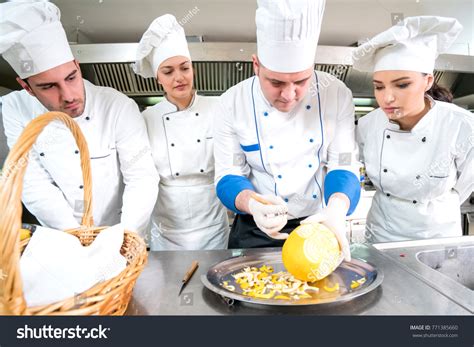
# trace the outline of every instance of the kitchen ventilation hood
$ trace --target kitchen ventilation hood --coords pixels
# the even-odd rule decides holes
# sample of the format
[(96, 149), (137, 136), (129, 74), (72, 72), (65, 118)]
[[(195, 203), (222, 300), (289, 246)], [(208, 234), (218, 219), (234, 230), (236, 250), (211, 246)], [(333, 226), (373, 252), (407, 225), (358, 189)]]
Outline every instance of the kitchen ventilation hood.
[[(163, 95), (163, 91), (153, 78), (145, 79), (135, 74), (131, 67), (134, 60), (137, 43), (120, 43), (118, 44), (84, 44), (71, 46), (73, 53), (80, 63), (85, 77), (95, 84), (114, 88), (131, 97), (137, 98)], [(251, 55), (256, 51), (256, 43), (233, 43), (190, 42), (189, 46), (195, 71), (195, 87), (202, 95), (219, 95), (235, 84), (253, 75)], [(370, 73), (360, 72), (352, 68), (351, 52), (355, 48), (349, 47), (325, 46), (319, 46), (316, 53), (315, 69), (327, 72), (343, 81), (352, 91), (355, 98), (373, 98), (373, 91)], [(451, 90), (456, 100), (461, 100), (462, 106), (469, 108), (474, 108), (474, 56), (445, 54), (438, 58), (435, 69), (435, 79), (437, 83)]]

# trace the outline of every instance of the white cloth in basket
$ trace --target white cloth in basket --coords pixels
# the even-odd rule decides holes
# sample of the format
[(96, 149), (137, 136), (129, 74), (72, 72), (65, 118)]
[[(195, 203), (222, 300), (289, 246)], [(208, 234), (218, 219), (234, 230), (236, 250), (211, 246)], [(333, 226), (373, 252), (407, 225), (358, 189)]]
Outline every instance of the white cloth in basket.
[(42, 227), (38, 227), (29, 242), (20, 260), (20, 267), (23, 284), (24, 295), (28, 306), (46, 305), (72, 297), (77, 298), (77, 306), (82, 305), (87, 298), (83, 292), (99, 282), (107, 280), (117, 275), (126, 268), (127, 259), (119, 253), (124, 240), (124, 228), (121, 223), (100, 232), (91, 245), (83, 247), (78, 238), (62, 231)]

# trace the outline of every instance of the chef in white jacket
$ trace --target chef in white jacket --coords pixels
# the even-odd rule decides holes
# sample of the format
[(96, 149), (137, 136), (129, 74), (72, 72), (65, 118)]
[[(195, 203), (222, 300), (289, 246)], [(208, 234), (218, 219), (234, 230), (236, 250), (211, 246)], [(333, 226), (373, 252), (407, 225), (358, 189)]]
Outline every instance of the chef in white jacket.
[(165, 92), (165, 100), (143, 111), (154, 160), (159, 173), (159, 188), (158, 199), (152, 217), (149, 243), (152, 250), (199, 249), (222, 249), (227, 247), (229, 228), (226, 210), (217, 197), (214, 185), (213, 127), (212, 109), (216, 103), (215, 99), (198, 95), (193, 88), (193, 68), (184, 30), (172, 15), (166, 14), (155, 19), (144, 34), (137, 49), (137, 60), (134, 66), (135, 72), (146, 78), (153, 77), (161, 84)]
[[(216, 113), (215, 138), (216, 179), (217, 193), (222, 202), (237, 215), (231, 230), (229, 248), (280, 246), (288, 235), (306, 217), (315, 215), (307, 221), (324, 221), (337, 235), (347, 259), (351, 258), (345, 231), (345, 217), (354, 210), (359, 200), (360, 190), (358, 167), (355, 157), (354, 111), (351, 92), (342, 82), (328, 74), (314, 70), (315, 53), (320, 31), (325, 1), (279, 1), (259, 0), (256, 15), (258, 56), (253, 55), (253, 64), (256, 75), (234, 86), (221, 96), (219, 108)], [(255, 192), (272, 204), (266, 205), (253, 198)]]
[[(13, 146), (27, 124), (34, 118), (48, 111), (63, 111), (77, 122), (88, 143), (92, 173), (93, 205), (93, 217), (96, 226), (111, 225), (122, 222), (127, 229), (144, 233), (157, 196), (157, 180), (146, 132), (145, 124), (135, 103), (124, 95), (110, 88), (97, 87), (82, 78), (78, 62), (73, 58), (60, 18), (59, 9), (52, 3), (31, 1), (0, 4), (2, 15), (0, 19), (0, 52), (19, 76), (17, 80), (25, 90), (12, 92), (2, 98), (2, 115), (9, 148)], [(83, 210), (83, 182), (78, 149), (72, 136), (65, 126), (56, 122), (47, 127), (39, 137), (31, 152), (27, 170), (24, 179), (22, 200), (30, 212), (45, 226), (63, 230), (79, 227)]]
[(455, 105), (433, 99), (439, 96), (432, 89), (440, 89), (434, 84), (433, 70), (438, 54), (445, 52), (463, 29), (455, 18), (425, 16), (406, 18), (403, 22), (378, 35), (354, 51), (354, 68), (364, 71), (373, 72), (374, 93), (380, 107), (359, 120), (358, 127), (358, 137), (361, 159), (365, 163), (367, 174), (377, 189), (367, 219), (367, 238), (369, 242), (379, 242), (457, 236), (461, 236), (460, 205), (474, 190), (474, 118), (471, 113)]

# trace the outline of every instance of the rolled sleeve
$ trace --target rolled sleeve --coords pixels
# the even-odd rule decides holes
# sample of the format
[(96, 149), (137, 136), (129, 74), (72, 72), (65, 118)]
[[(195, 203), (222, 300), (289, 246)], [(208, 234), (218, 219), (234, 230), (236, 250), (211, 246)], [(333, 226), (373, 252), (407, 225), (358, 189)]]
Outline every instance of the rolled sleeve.
[(326, 204), (327, 204), (332, 194), (337, 193), (343, 193), (349, 198), (350, 202), (350, 206), (347, 215), (352, 214), (357, 206), (360, 198), (361, 190), (360, 184), (358, 178), (351, 171), (343, 170), (333, 170), (327, 174), (324, 184), (324, 196)]
[(217, 196), (226, 207), (234, 212), (240, 214), (244, 213), (240, 211), (235, 207), (235, 200), (238, 194), (242, 191), (246, 189), (256, 191), (251, 183), (246, 177), (234, 175), (228, 175), (221, 178), (218, 183), (216, 189)]

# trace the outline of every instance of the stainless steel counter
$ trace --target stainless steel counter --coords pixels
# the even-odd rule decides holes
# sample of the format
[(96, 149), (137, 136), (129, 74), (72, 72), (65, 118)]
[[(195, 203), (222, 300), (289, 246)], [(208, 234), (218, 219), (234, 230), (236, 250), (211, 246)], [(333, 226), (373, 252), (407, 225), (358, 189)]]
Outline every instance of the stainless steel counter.
[(418, 278), (426, 283), (474, 314), (474, 236), (464, 236), (462, 237), (457, 237), (384, 243), (373, 245), (376, 248), (389, 257), (400, 266), (408, 271)]
[[(181, 251), (150, 252), (148, 263), (138, 280), (126, 314), (131, 315), (282, 315), (313, 315), (317, 314), (338, 315), (470, 315), (469, 311), (436, 290), (372, 246), (353, 245), (352, 257), (364, 259), (375, 265), (384, 272), (385, 277), (381, 286), (366, 295), (345, 303), (300, 307), (263, 306), (240, 303), (229, 306), (219, 297), (204, 287), (200, 279), (210, 266), (227, 258), (260, 251), (255, 249), (245, 250)], [(179, 298), (178, 293), (182, 278), (194, 259), (199, 262), (199, 267)]]

